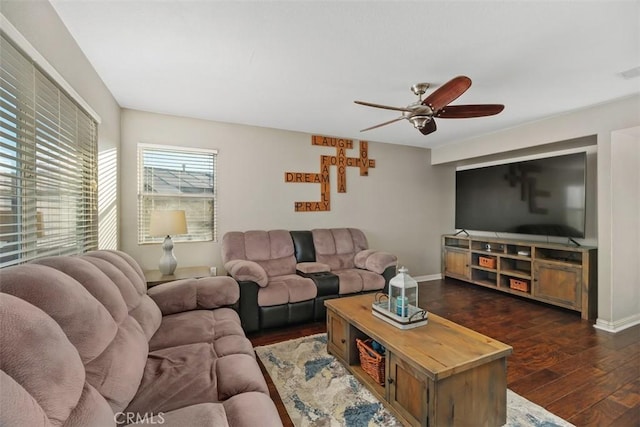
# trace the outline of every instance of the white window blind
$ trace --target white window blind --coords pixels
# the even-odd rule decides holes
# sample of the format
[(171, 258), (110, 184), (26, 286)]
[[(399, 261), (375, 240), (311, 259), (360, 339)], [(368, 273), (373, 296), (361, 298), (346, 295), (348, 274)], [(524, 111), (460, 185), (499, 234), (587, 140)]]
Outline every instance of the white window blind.
[(2, 33), (0, 39), (0, 267), (21, 263), (40, 257), (81, 253), (97, 248), (97, 123), (27, 57)]
[(162, 242), (165, 236), (150, 236), (149, 231), (149, 222), (152, 210), (185, 210), (188, 234), (172, 236), (173, 242), (186, 241), (207, 241), (216, 239), (216, 160), (217, 154), (216, 150), (193, 149), (179, 147), (139, 144), (138, 151), (138, 243), (149, 243)]

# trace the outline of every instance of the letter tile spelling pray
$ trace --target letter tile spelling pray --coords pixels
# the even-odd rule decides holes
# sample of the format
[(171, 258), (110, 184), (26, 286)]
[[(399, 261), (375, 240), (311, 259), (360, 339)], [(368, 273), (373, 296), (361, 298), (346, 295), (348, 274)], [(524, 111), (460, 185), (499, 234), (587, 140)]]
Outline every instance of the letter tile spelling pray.
[(331, 147), (336, 147), (336, 156), (320, 155), (320, 173), (294, 172), (285, 172), (285, 182), (290, 183), (311, 183), (320, 184), (321, 201), (299, 202), (294, 202), (294, 207), (296, 212), (330, 211), (330, 166), (337, 166), (337, 191), (340, 193), (346, 193), (346, 167), (359, 167), (361, 176), (368, 176), (368, 170), (375, 167), (375, 160), (368, 158), (368, 141), (359, 141), (359, 158), (347, 157), (346, 150), (353, 148), (353, 140), (315, 135), (313, 135), (311, 141), (312, 145)]

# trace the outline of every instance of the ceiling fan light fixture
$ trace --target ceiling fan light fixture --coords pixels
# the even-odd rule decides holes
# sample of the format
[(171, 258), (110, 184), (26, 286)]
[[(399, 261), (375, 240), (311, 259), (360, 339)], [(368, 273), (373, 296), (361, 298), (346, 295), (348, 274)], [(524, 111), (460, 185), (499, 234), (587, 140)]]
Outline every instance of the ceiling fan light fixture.
[(409, 119), (410, 121), (416, 129), (423, 129), (425, 125), (431, 121), (431, 116), (425, 115), (415, 115)]
[(371, 107), (403, 112), (401, 117), (361, 130), (365, 131), (378, 128), (404, 119), (409, 121), (415, 129), (419, 130), (424, 135), (429, 135), (437, 130), (435, 117), (441, 118), (456, 119), (491, 116), (503, 112), (504, 104), (490, 104), (448, 105), (471, 87), (471, 78), (462, 75), (453, 78), (437, 89), (423, 100), (422, 96), (430, 86), (429, 83), (418, 83), (412, 86), (411, 90), (418, 96), (418, 101), (410, 104), (405, 107), (397, 107), (360, 101), (354, 101), (355, 103)]

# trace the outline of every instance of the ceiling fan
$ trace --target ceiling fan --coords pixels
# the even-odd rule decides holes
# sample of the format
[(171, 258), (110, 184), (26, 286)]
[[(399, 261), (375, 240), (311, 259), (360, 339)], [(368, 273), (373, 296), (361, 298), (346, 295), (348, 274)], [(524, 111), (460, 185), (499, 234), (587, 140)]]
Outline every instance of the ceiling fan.
[(466, 118), (490, 116), (500, 113), (504, 109), (504, 105), (496, 104), (454, 105), (448, 105), (466, 91), (471, 85), (471, 78), (464, 76), (459, 76), (452, 79), (437, 89), (423, 100), (422, 96), (431, 85), (427, 83), (417, 83), (411, 87), (412, 92), (419, 97), (418, 101), (410, 104), (406, 107), (396, 107), (360, 101), (353, 101), (357, 104), (402, 112), (401, 116), (392, 120), (360, 130), (363, 132), (377, 128), (405, 119), (410, 121), (422, 134), (427, 135), (436, 130), (435, 117), (442, 118)]

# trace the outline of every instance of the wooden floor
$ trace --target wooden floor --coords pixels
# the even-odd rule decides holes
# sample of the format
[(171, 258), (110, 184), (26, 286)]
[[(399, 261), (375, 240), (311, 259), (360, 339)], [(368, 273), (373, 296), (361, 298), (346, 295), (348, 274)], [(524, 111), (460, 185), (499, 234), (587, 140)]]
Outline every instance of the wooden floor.
[[(594, 329), (592, 322), (581, 320), (579, 313), (512, 296), (458, 281), (448, 279), (421, 283), (419, 290), (420, 305), (429, 311), (512, 346), (515, 352), (508, 359), (508, 385), (510, 389), (579, 427), (589, 426), (640, 427), (640, 325), (613, 335)], [(291, 328), (274, 330), (249, 336), (254, 346), (263, 345), (326, 331), (324, 323), (314, 323)], [(267, 377), (270, 388), (286, 427), (292, 424), (271, 382)]]

